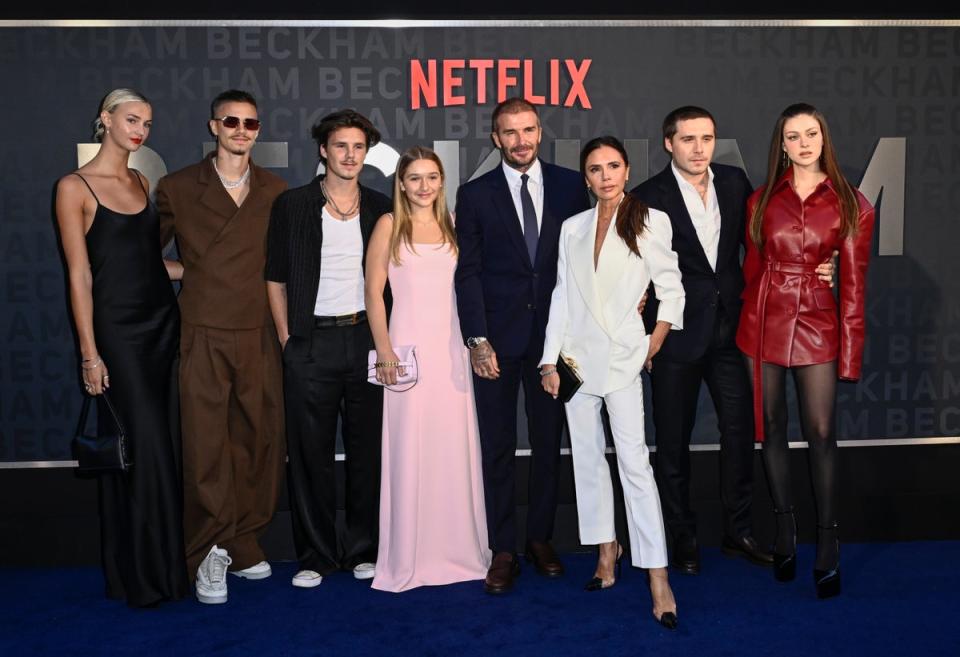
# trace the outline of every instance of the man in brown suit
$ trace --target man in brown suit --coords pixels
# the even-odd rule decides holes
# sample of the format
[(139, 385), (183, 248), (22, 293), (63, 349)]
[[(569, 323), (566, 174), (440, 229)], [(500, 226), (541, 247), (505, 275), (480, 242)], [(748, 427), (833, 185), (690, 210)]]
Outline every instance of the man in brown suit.
[(257, 541), (274, 513), (285, 458), (282, 381), (279, 347), (263, 284), (266, 234), (272, 202), (287, 186), (282, 179), (251, 162), (250, 153), (260, 129), (255, 98), (246, 92), (233, 90), (220, 94), (211, 105), (210, 129), (217, 140), (217, 150), (200, 162), (162, 178), (156, 192), (164, 244), (175, 235), (184, 270), (183, 287), (179, 298), (182, 317), (180, 376), (183, 447), (185, 540), (188, 572), (196, 578), (197, 599), (207, 604), (227, 601), (226, 571), (251, 579), (267, 578), (272, 572)]

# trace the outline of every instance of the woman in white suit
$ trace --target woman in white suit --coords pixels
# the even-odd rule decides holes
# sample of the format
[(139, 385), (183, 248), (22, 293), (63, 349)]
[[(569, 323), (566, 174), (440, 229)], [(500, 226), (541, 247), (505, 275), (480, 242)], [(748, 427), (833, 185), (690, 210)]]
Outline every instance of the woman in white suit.
[[(621, 143), (611, 136), (592, 139), (581, 152), (581, 170), (598, 206), (567, 219), (561, 228), (557, 282), (553, 292), (540, 373), (545, 391), (556, 396), (560, 388), (556, 365), (561, 355), (574, 363), (584, 383), (565, 407), (571, 439), (581, 542), (598, 545), (599, 557), (595, 575), (585, 588), (596, 591), (613, 585), (623, 550), (615, 535), (613, 490), (605, 452), (605, 438), (600, 412), (606, 402), (625, 500), (632, 565), (648, 569), (654, 616), (664, 627), (676, 628), (676, 604), (666, 575), (667, 551), (658, 493), (645, 442), (641, 370), (659, 350), (670, 331), (682, 328), (684, 294), (676, 254), (671, 248), (672, 230), (668, 215), (649, 208), (623, 191), (630, 171), (627, 155)], [(660, 302), (655, 330), (648, 336), (637, 307), (651, 281)]]

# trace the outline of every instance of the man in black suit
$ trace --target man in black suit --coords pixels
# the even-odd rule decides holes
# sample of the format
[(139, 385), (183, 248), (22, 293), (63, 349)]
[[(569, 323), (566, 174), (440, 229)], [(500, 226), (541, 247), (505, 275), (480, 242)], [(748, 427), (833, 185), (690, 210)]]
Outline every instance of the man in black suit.
[(543, 391), (537, 366), (542, 353), (550, 299), (555, 284), (560, 226), (563, 220), (589, 207), (585, 183), (578, 173), (537, 159), (542, 132), (535, 106), (520, 98), (510, 98), (496, 106), (492, 120), (492, 140), (503, 156), (501, 166), (459, 188), (456, 207), (459, 259), (455, 280), (461, 332), (471, 353), (480, 435), (489, 542), (494, 555), (485, 583), (486, 592), (500, 593), (510, 589), (519, 571), (515, 509), (515, 462), (518, 388), (523, 383), (531, 454), (525, 555), (542, 575), (554, 577), (564, 570), (550, 543), (557, 503), (557, 475), (563, 406)]
[[(683, 320), (684, 330), (673, 334), (653, 360), (652, 381), (653, 415), (657, 442), (656, 472), (665, 521), (673, 540), (672, 565), (683, 573), (696, 574), (700, 568), (695, 519), (689, 500), (689, 444), (695, 420), (701, 381), (706, 382), (717, 412), (720, 435), (721, 498), (724, 511), (723, 551), (769, 567), (773, 556), (759, 548), (751, 533), (754, 441), (750, 384), (742, 356), (734, 343), (744, 283), (741, 267), (741, 248), (745, 235), (746, 202), (753, 189), (743, 169), (711, 162), (715, 144), (715, 121), (706, 109), (687, 106), (671, 111), (663, 122), (664, 148), (672, 155), (669, 166), (631, 191), (651, 207), (667, 212), (673, 226), (673, 249), (677, 252), (687, 300)], [(644, 313), (648, 320), (656, 317), (657, 303), (652, 298)]]
[[(351, 570), (357, 579), (373, 578), (377, 553), (381, 450), (382, 388), (367, 382), (367, 353), (373, 346), (364, 305), (364, 265), (368, 242), (377, 220), (393, 208), (387, 197), (358, 183), (367, 151), (379, 142), (381, 136), (369, 120), (351, 109), (324, 116), (312, 131), (327, 172), (306, 185), (281, 194), (274, 203), (267, 239), (266, 286), (272, 314), (283, 350), (285, 412), (287, 428), (289, 486), (294, 538), (300, 569), (291, 584), (305, 589), (319, 585), (323, 576), (339, 569)], [(336, 484), (334, 468), (338, 416), (342, 421), (343, 442), (346, 455), (346, 526), (342, 537), (336, 531)]]

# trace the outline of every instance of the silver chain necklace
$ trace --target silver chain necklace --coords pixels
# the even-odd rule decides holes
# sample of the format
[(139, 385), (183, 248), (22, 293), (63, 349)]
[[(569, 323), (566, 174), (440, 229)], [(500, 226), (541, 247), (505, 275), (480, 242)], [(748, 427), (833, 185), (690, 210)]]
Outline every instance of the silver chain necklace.
[(238, 188), (244, 185), (249, 180), (251, 170), (249, 164), (244, 172), (239, 179), (235, 181), (231, 181), (225, 178), (219, 171), (217, 165), (216, 158), (213, 158), (213, 166), (218, 177), (224, 188), (229, 190)]
[(320, 183), (321, 189), (325, 198), (330, 204), (334, 210), (340, 217), (341, 220), (346, 220), (355, 215), (359, 209), (360, 201), (360, 193), (358, 188), (356, 197), (353, 202), (352, 206), (349, 210), (345, 212), (341, 210), (328, 192), (324, 182), (321, 179)]

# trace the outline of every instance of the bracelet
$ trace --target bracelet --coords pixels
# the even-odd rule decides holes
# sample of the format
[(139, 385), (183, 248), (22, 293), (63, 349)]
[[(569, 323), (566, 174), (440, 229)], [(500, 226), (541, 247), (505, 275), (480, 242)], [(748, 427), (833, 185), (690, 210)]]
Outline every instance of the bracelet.
[(86, 359), (82, 359), (81, 363), (82, 362), (89, 362), (100, 359), (99, 358), (99, 355)]
[[(89, 366), (81, 364), (82, 369), (87, 370), (92, 370), (98, 368), (102, 362), (102, 358), (97, 357), (95, 362)], [(81, 362), (87, 362), (94, 359), (89, 359)]]
[(375, 368), (396, 367), (400, 367), (400, 361), (378, 361), (374, 363)]
[(545, 370), (541, 370), (540, 373), (540, 377), (544, 377), (557, 373), (557, 368), (552, 368), (554, 369)]

